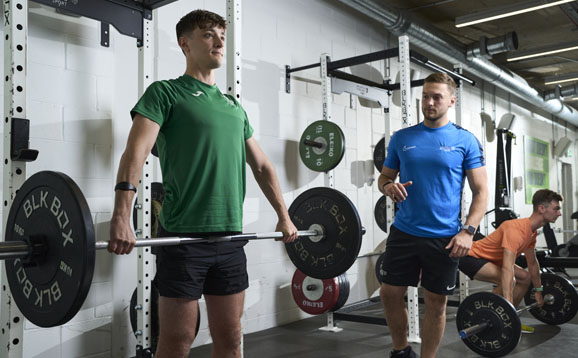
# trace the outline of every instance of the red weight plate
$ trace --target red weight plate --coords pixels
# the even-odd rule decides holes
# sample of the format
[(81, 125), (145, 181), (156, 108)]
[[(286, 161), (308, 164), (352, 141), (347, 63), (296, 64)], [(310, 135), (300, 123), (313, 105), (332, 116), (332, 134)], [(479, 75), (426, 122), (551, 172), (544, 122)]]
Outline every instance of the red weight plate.
[(307, 276), (299, 270), (296, 270), (292, 280), (292, 291), (293, 297), (297, 305), (305, 312), (314, 315), (325, 313), (332, 309), (336, 304), (339, 298), (340, 291), (340, 286), (337, 278), (323, 279), (318, 279)]

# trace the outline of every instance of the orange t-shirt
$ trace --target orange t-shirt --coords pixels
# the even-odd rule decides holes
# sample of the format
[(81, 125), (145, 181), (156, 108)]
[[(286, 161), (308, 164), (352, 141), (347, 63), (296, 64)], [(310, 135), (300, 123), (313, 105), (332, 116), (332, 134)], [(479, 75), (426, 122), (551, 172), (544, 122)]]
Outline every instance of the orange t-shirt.
[(486, 237), (478, 241), (474, 241), (468, 255), (478, 258), (483, 258), (501, 267), (503, 259), (503, 250), (505, 248), (515, 253), (517, 258), (527, 248), (535, 248), (536, 243), (537, 231), (532, 232), (529, 218), (524, 218), (505, 221), (496, 230)]

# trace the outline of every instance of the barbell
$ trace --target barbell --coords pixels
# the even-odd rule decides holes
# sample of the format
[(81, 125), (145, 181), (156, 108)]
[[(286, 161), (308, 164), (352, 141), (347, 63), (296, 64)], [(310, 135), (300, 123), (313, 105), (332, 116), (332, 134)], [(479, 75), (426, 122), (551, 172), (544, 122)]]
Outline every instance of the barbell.
[[(26, 180), (15, 196), (6, 224), (5, 242), (0, 242), (0, 258), (5, 260), (7, 278), (14, 301), (24, 316), (33, 324), (43, 327), (52, 327), (66, 323), (77, 313), (85, 300), (91, 285), (95, 262), (95, 250), (108, 248), (109, 241), (95, 241), (95, 231), (90, 210), (80, 189), (72, 179), (63, 173), (42, 170)], [(285, 244), (288, 255), (297, 268), (309, 276), (322, 279), (338, 276), (346, 272), (356, 260), (360, 250), (364, 230), (354, 205), (345, 195), (334, 189), (322, 187), (309, 189), (297, 197), (288, 209), (290, 217), (302, 238)], [(190, 244), (204, 242), (215, 242), (282, 238), (283, 234), (279, 232), (267, 232), (204, 238), (140, 238), (136, 240), (136, 247)]]
[[(537, 303), (526, 299), (527, 306), (518, 310), (506, 299), (491, 292), (479, 292), (466, 297), (459, 307), (456, 316), (456, 323), (459, 334), (465, 344), (474, 352), (485, 357), (500, 357), (506, 355), (515, 349), (521, 337), (521, 323), (519, 313), (528, 310), (535, 318), (548, 317), (548, 324), (562, 324), (572, 319), (578, 311), (578, 294), (571, 282), (564, 278), (554, 274), (545, 273), (540, 276), (543, 287), (544, 303), (543, 307), (537, 307)], [(527, 296), (531, 295), (531, 288)]]
[[(459, 331), (459, 336), (463, 339), (473, 336), (473, 335), (488, 329), (492, 329), (492, 324), (491, 320), (485, 320), (482, 322), (474, 325)], [(503, 297), (490, 292), (481, 292), (481, 295), (477, 295), (479, 296), (474, 299), (478, 300), (478, 304), (485, 299), (489, 299), (485, 296), (494, 295), (497, 296), (489, 298), (492, 305), (495, 303), (493, 302), (503, 298)], [(521, 309), (515, 311), (518, 316), (524, 311), (533, 309), (533, 308), (538, 306), (538, 302), (534, 302), (534, 303)], [(554, 297), (549, 294), (544, 297), (544, 305), (550, 305), (554, 303)]]

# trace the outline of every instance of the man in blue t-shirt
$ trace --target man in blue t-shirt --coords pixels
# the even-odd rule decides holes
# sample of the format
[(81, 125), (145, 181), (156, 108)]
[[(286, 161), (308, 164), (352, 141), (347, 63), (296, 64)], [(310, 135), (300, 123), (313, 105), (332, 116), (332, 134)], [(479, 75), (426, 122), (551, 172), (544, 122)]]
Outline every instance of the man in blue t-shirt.
[[(484, 214), (487, 203), (487, 176), (482, 147), (473, 134), (449, 121), (448, 111), (455, 103), (456, 84), (448, 74), (434, 73), (425, 78), (422, 96), (423, 123), (395, 132), (391, 139), (382, 171), (378, 181), (379, 190), (393, 200), (399, 207), (388, 238), (382, 269), (384, 279), (380, 292), (393, 344), (392, 357), (416, 357), (406, 338), (408, 319), (404, 298), (408, 286), (417, 286), (419, 281), (424, 289), (425, 313), (422, 332), (421, 357), (435, 357), (445, 326), (445, 310), (448, 295), (452, 294), (455, 287), (458, 258), (466, 255), (471, 245), (476, 228)], [(461, 195), (466, 176), (474, 197), (465, 224), (460, 223)], [(399, 182), (394, 182), (399, 173)]]

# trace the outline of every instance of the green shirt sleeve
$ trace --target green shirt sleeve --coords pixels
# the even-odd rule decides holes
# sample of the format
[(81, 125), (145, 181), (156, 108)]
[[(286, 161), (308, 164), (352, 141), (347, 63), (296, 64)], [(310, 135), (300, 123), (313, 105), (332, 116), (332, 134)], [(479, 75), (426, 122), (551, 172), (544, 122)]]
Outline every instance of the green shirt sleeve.
[(224, 95), (226, 96), (230, 99), (235, 103), (237, 107), (241, 108), (243, 113), (244, 129), (244, 139), (246, 140), (252, 137), (254, 131), (248, 119), (248, 116), (246, 112), (239, 102), (232, 96), (228, 94)]
[(173, 104), (169, 95), (169, 89), (168, 84), (165, 84), (164, 81), (158, 81), (151, 84), (130, 112), (133, 119), (137, 113), (155, 122), (161, 126), (170, 116)]

